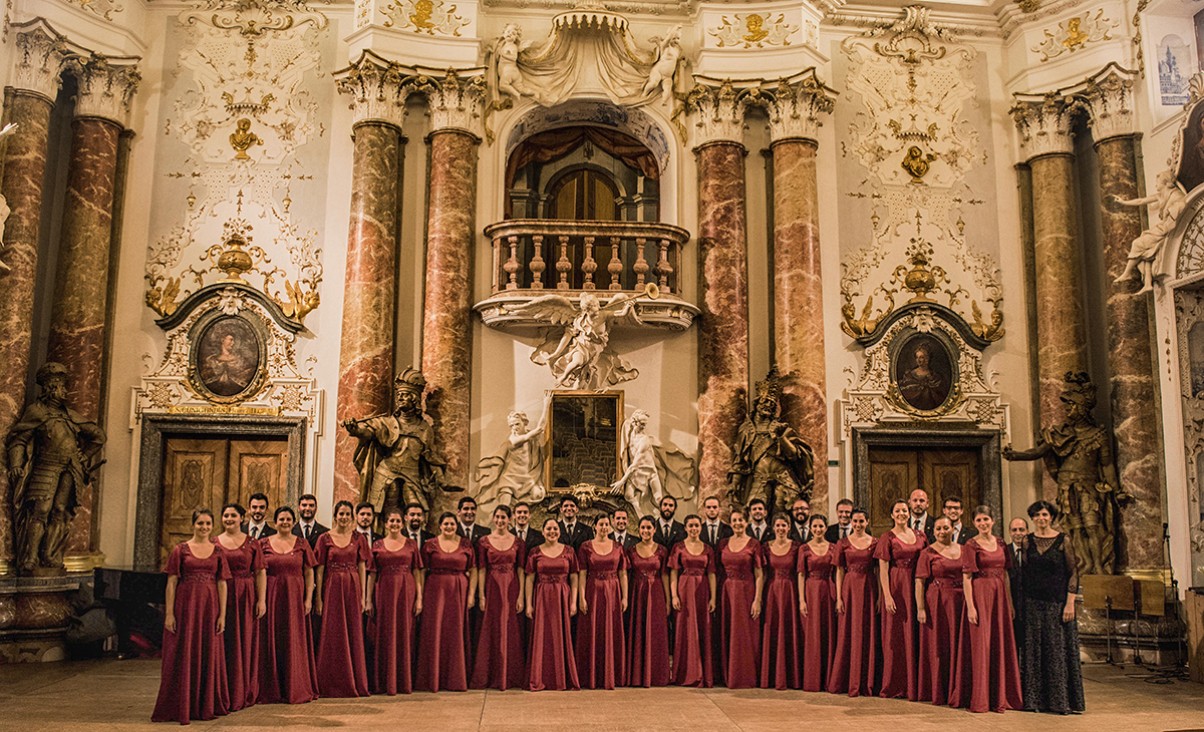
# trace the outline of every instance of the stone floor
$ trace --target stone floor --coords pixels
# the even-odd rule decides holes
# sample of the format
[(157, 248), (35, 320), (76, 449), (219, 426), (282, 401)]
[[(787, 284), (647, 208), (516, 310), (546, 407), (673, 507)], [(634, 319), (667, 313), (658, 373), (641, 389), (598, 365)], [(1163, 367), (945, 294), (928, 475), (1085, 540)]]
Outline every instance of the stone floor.
[[(479, 691), (346, 700), (322, 700), (299, 706), (263, 705), (210, 722), (195, 723), (204, 728), (236, 729), (348, 727), (359, 730), (482, 730), (520, 732), (588, 729), (603, 732), (637, 730), (709, 732), (715, 730), (796, 732), (800, 730), (851, 727), (873, 730), (896, 726), (909, 732), (936, 730), (1084, 730), (1103, 732), (1114, 730), (1204, 730), (1204, 686), (1178, 680), (1163, 684), (1148, 683), (1138, 668), (1115, 669), (1096, 666), (1085, 669), (1088, 713), (1071, 717), (1036, 716), (1018, 712), (976, 715), (924, 704), (796, 692), (666, 689), (532, 693)], [(158, 690), (158, 661), (97, 661), (74, 663), (9, 665), (0, 668), (0, 730), (161, 730), (171, 728), (147, 722)]]

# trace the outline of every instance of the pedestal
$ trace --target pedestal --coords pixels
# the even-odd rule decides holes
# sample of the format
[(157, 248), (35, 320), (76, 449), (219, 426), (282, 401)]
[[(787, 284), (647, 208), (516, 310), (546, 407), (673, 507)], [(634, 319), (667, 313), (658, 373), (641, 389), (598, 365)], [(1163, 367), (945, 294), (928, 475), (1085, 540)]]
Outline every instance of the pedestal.
[(0, 663), (47, 662), (66, 660), (67, 655), (64, 637), (73, 612), (72, 599), (91, 574), (72, 574), (47, 577), (0, 578)]

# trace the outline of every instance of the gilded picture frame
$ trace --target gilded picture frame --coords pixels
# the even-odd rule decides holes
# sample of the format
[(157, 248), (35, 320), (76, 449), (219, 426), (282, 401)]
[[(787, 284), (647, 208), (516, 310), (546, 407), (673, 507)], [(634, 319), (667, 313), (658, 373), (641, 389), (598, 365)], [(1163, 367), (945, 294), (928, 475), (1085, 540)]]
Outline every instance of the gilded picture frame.
[(252, 398), (263, 389), (267, 376), (267, 349), (268, 335), (266, 326), (258, 316), (245, 310), (233, 315), (216, 309), (199, 318), (189, 334), (190, 346), (188, 380), (190, 386), (197, 395), (214, 404), (235, 404)]
[(956, 346), (938, 331), (925, 332), (912, 330), (899, 334), (891, 345), (889, 397), (904, 411), (921, 416), (938, 416), (958, 406), (960, 391), (958, 366), (959, 360)]
[(553, 393), (548, 410), (547, 429), (548, 458), (545, 462), (545, 482), (549, 495), (573, 493), (575, 487), (586, 483), (599, 491), (609, 490), (609, 485), (620, 477), (620, 433), (624, 415), (623, 391), (562, 391)]

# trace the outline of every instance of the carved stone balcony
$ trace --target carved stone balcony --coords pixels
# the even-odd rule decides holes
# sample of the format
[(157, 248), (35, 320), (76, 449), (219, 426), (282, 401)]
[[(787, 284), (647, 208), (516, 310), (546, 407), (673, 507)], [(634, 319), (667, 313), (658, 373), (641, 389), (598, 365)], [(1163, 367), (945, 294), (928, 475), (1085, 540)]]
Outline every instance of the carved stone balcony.
[(492, 240), (492, 294), (474, 307), (489, 327), (529, 326), (541, 324), (513, 311), (537, 297), (558, 294), (577, 301), (580, 295), (589, 291), (604, 301), (615, 295), (634, 295), (642, 293), (648, 284), (656, 284), (659, 298), (639, 297), (636, 311), (644, 324), (678, 330), (688, 329), (699, 309), (681, 298), (679, 285), (681, 252), (689, 238), (688, 230), (662, 223), (536, 219), (512, 219), (488, 225), (483, 232)]

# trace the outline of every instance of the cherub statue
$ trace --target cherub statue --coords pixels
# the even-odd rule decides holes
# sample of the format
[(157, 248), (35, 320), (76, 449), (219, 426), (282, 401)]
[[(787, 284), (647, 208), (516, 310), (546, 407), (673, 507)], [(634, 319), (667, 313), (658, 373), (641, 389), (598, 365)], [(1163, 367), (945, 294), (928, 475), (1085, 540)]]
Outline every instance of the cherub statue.
[[(0, 193), (0, 254), (2, 254), (5, 247), (5, 227), (7, 220), (11, 214), (11, 209), (6, 200), (4, 195)], [(0, 141), (2, 141), (16, 132), (17, 127), (17, 123), (9, 123), (0, 130)], [(11, 268), (0, 259), (0, 271), (7, 271)], [(0, 159), (3, 159), (3, 152), (5, 145), (0, 144)]]
[(642, 95), (654, 94), (659, 88), (661, 95), (661, 103), (666, 105), (671, 102), (674, 89), (674, 81), (678, 64), (682, 55), (680, 43), (683, 27), (679, 24), (672, 28), (664, 39), (657, 37), (650, 39), (656, 46), (657, 52), (646, 82), (642, 90)]
[(506, 418), (510, 432), (494, 454), (480, 459), (475, 477), (478, 486), (477, 501), (486, 512), (498, 505), (510, 505), (517, 501), (540, 502), (547, 495), (543, 480), (544, 448), (543, 439), (549, 398), (545, 398), (544, 407), (538, 424), (531, 430), (528, 415), (521, 411), (511, 411)]
[(1111, 195), (1108, 200), (1115, 205), (1137, 207), (1156, 204), (1158, 209), (1157, 219), (1132, 242), (1125, 270), (1115, 279), (1115, 283), (1121, 284), (1137, 275), (1144, 283), (1139, 293), (1151, 291), (1155, 278), (1154, 263), (1173, 230), (1186, 205), (1186, 195), (1175, 178), (1175, 172), (1168, 168), (1157, 175), (1157, 191), (1152, 195), (1142, 198), (1123, 200)]
[(555, 389), (599, 390), (635, 378), (639, 374), (609, 349), (609, 331), (615, 320), (627, 319), (634, 323), (641, 322), (633, 305), (640, 296), (658, 297), (658, 290), (651, 283), (641, 294), (615, 295), (604, 305), (594, 293), (582, 293), (578, 306), (566, 296), (552, 294), (536, 298), (525, 304), (511, 308), (509, 312), (534, 318), (564, 328), (558, 338), (550, 338), (531, 355), (532, 362), (550, 367), (556, 379)]
[(524, 96), (531, 97), (538, 103), (542, 104), (542, 96), (539, 91), (528, 85), (519, 64), (519, 55), (535, 44), (533, 41), (522, 41), (522, 30), (517, 24), (509, 23), (504, 27), (502, 34), (488, 51), (487, 66), (492, 67), (492, 75), (494, 89), (495, 105), (500, 105), (502, 96), (508, 96), (516, 100)]

